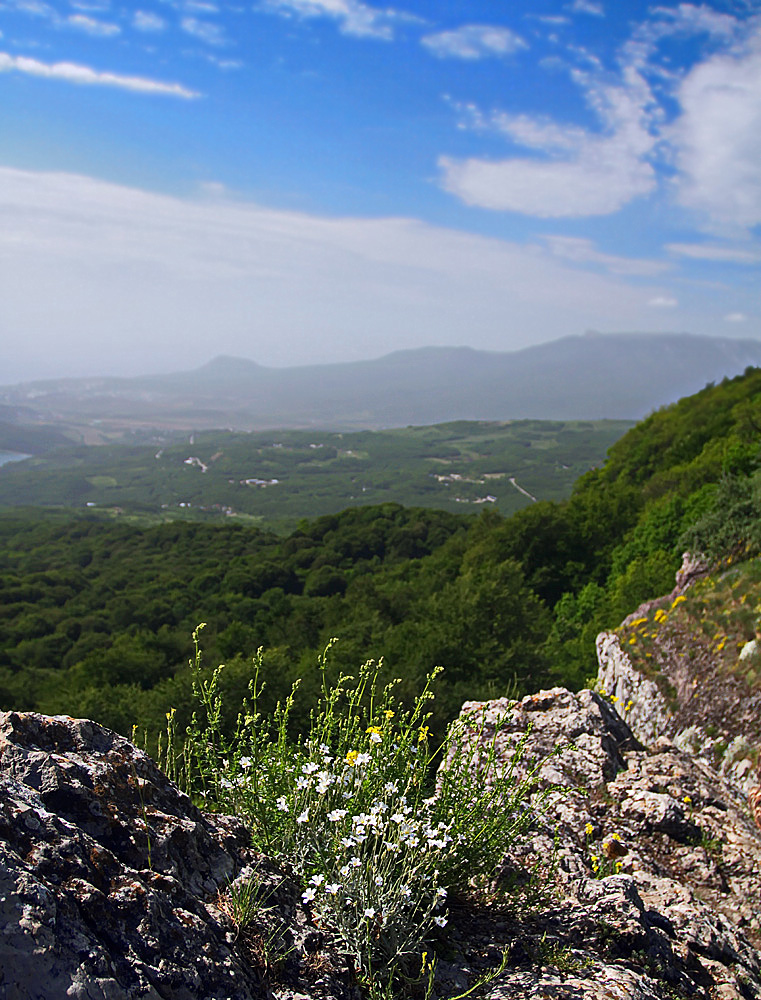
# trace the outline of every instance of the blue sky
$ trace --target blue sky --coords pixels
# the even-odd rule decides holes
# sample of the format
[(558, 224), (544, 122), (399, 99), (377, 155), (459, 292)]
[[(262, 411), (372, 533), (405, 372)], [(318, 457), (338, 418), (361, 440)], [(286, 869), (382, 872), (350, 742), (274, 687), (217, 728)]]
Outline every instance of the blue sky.
[(583, 332), (678, 331), (761, 338), (761, 3), (755, 0), (647, 4), (633, 0), (398, 1), (394, 6), (338, 0), (0, 0), (0, 326), (4, 345), (0, 382), (67, 374), (133, 373), (195, 367), (220, 352), (279, 366), (372, 358), (397, 349), (438, 343), (508, 350)]

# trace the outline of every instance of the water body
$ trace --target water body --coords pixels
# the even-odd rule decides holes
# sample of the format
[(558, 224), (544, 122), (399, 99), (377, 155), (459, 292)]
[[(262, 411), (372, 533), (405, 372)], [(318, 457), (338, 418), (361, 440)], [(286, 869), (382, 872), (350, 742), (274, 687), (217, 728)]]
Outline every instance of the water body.
[(33, 456), (23, 453), (4, 451), (0, 451), (0, 466), (11, 462), (24, 460)]

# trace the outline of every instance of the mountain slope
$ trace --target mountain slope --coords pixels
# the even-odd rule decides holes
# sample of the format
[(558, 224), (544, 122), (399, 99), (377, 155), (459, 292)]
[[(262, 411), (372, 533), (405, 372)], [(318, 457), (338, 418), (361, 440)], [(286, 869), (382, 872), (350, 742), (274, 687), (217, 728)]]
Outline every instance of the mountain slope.
[(133, 378), (60, 379), (0, 389), (0, 405), (33, 407), (41, 420), (54, 419), (74, 424), (99, 420), (116, 429), (140, 424), (195, 429), (222, 427), (241, 429), (276, 427), (372, 428), (439, 423), (452, 420), (561, 419), (639, 419), (652, 410), (750, 366), (761, 365), (761, 342), (676, 334), (586, 334), (513, 352), (486, 352), (465, 348), (427, 348), (396, 352), (372, 361), (273, 369), (240, 358), (219, 357), (195, 371)]

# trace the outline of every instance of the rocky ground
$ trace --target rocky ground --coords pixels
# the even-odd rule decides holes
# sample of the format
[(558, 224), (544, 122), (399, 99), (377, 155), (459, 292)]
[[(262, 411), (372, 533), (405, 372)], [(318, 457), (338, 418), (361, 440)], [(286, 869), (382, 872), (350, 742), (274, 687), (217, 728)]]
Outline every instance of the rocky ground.
[[(645, 750), (607, 700), (589, 690), (574, 694), (559, 688), (512, 703), (498, 701), (466, 706), (486, 723), (480, 738), (488, 739), (498, 723), (500, 748), (506, 755), (529, 729), (529, 755), (541, 760), (542, 781), (557, 787), (529, 840), (495, 863), (495, 875), (512, 879), (516, 887), (506, 902), (485, 891), (479, 898), (452, 901), (447, 936), (436, 945), (440, 958), (433, 996), (457, 998), (506, 955), (504, 970), (476, 994), (495, 1000), (535, 997), (557, 1000), (650, 1000), (684, 997), (729, 1000), (760, 997), (761, 839), (738, 789), (709, 765), (663, 739)], [(312, 923), (294, 883), (247, 847), (246, 831), (233, 819), (200, 813), (138, 748), (91, 722), (12, 712), (0, 715), (0, 1000), (133, 1000), (248, 1000), (252, 998), (359, 998), (339, 954)], [(240, 926), (236, 887), (255, 885), (258, 896), (250, 924)]]

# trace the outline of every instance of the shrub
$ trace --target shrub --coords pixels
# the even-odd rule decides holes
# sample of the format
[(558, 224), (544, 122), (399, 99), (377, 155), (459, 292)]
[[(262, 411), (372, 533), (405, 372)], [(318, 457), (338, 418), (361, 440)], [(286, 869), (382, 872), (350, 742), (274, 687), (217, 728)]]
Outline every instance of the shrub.
[[(260, 715), (262, 652), (257, 653), (249, 697), (232, 736), (225, 736), (219, 682), (223, 666), (205, 675), (196, 630), (195, 689), (202, 708), (187, 730), (182, 758), (175, 761), (175, 774), (205, 806), (235, 813), (249, 825), (255, 847), (281, 862), (302, 883), (302, 900), (324, 929), (333, 933), (361, 981), (375, 994), (381, 981), (389, 990), (398, 977), (420, 968), (420, 950), (447, 925), (447, 898), (493, 882), (495, 864), (533, 824), (536, 809), (550, 789), (539, 791), (538, 762), (525, 760), (527, 733), (506, 761), (496, 751), (500, 724), (486, 733), (478, 717), (460, 717), (451, 724), (441, 745), (433, 746), (427, 724), (435, 670), (410, 709), (394, 699), (395, 681), (378, 691), (379, 663), (363, 663), (355, 677), (341, 676), (333, 686), (326, 682), (326, 664), (332, 642), (318, 660), (323, 689), (306, 737), (291, 739), (288, 724), (298, 684), (269, 720)], [(170, 719), (168, 755), (171, 761), (175, 740)]]

